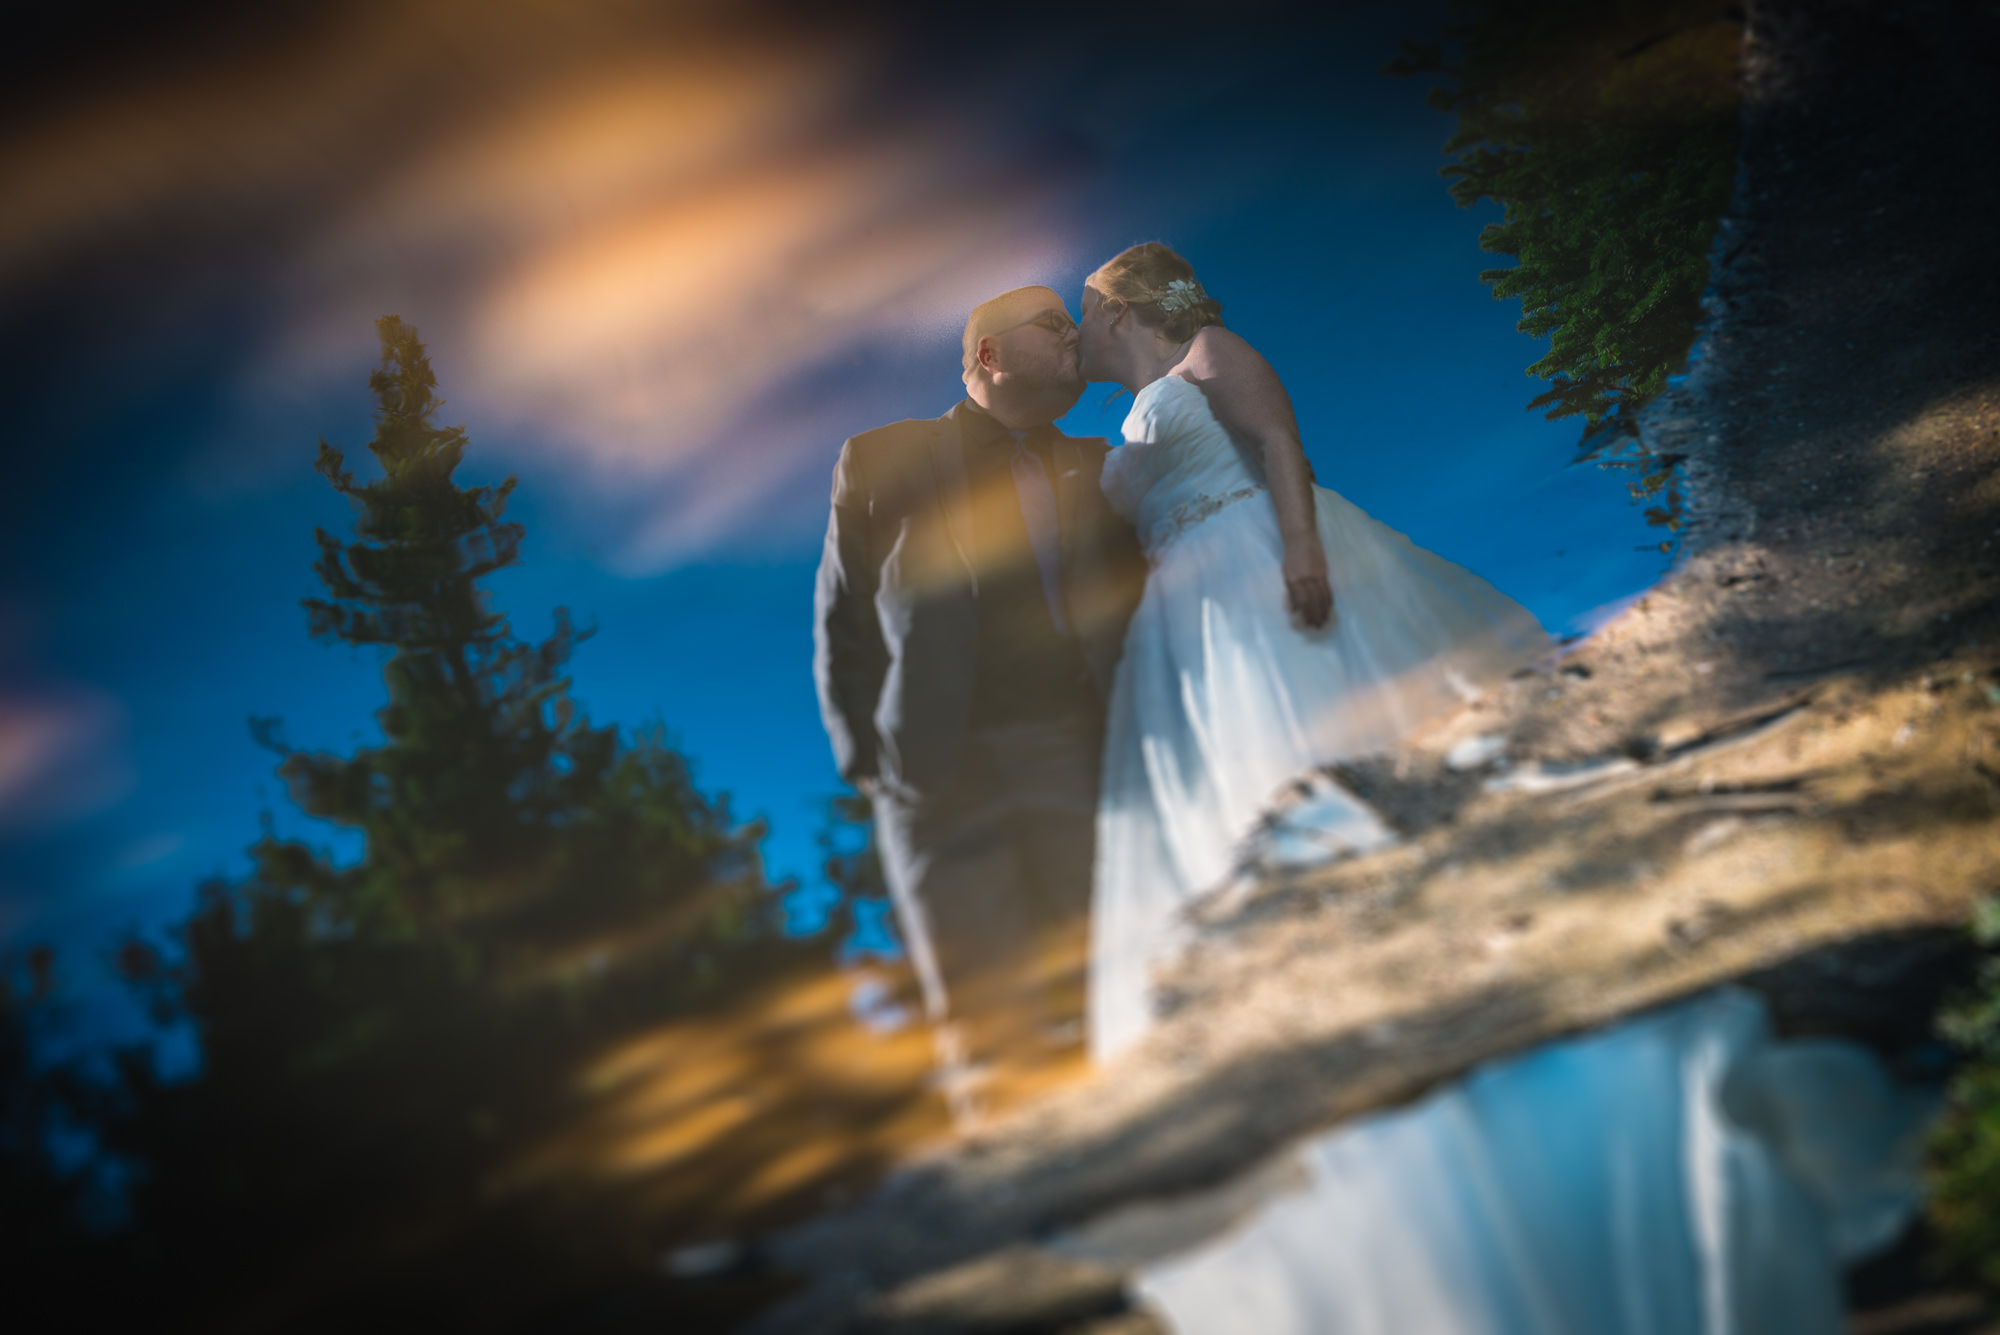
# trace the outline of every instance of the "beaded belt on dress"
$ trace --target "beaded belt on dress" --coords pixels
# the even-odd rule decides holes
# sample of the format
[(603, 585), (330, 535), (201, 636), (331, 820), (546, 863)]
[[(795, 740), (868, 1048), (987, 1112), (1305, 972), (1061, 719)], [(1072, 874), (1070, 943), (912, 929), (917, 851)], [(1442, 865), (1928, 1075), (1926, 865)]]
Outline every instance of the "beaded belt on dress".
[(1262, 485), (1252, 485), (1221, 495), (1199, 495), (1182, 502), (1167, 512), (1151, 526), (1152, 534), (1147, 544), (1147, 557), (1150, 563), (1157, 565), (1167, 549), (1187, 531), (1225, 508), (1265, 490)]

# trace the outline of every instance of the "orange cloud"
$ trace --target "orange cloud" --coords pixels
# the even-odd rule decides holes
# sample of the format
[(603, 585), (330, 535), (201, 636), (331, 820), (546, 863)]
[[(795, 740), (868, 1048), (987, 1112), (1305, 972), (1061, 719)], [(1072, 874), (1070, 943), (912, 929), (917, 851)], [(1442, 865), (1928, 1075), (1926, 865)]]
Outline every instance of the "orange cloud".
[(950, 145), (868, 144), (799, 160), (759, 163), (630, 217), (610, 219), (573, 241), (538, 253), (510, 280), (496, 285), (475, 322), (483, 403), (507, 397), (550, 425), (584, 430), (583, 447), (603, 457), (643, 464), (672, 463), (784, 375), (873, 335), (955, 328), (981, 287), (1000, 273), (1059, 262), (1060, 239), (1035, 226), (1036, 191), (968, 208), (930, 192), (950, 167)]
[[(404, 314), (431, 343), (455, 417), (503, 426), (509, 445), (556, 455), (579, 486), (657, 491), (664, 509), (629, 540), (627, 563), (654, 567), (726, 538), (759, 510), (760, 498), (828, 465), (837, 437), (759, 419), (760, 405), (788, 381), (862, 343), (952, 347), (963, 311), (996, 289), (1047, 277), (1079, 260), (1062, 215), (1076, 181), (1014, 155), (990, 116), (883, 117), (863, 110), (885, 77), (886, 46), (866, 29), (780, 30), (734, 24), (726, 7), (639, 11), (616, 3), (356, 2), (251, 59), (228, 56), (91, 89), (0, 143), (0, 293), (57, 261), (157, 248), (171, 270), (179, 246), (229, 256), (199, 281), (238, 282), (263, 310), (259, 352), (235, 379), (244, 421), (279, 421), (324, 389), (359, 392), (377, 314)], [(263, 464), (245, 457), (226, 464), (254, 475)]]

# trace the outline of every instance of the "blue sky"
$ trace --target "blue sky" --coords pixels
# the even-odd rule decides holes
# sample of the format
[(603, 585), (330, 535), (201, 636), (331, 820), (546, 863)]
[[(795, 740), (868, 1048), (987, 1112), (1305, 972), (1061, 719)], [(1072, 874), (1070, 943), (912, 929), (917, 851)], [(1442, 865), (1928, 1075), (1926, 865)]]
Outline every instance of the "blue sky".
[[(991, 27), (886, 8), (850, 19), (657, 17), (609, 3), (463, 10), (439, 0), (407, 49), (390, 52), (337, 4), (309, 31), (261, 30), (234, 47), (189, 42), (100, 67), (80, 58), (38, 88), (0, 177), (17, 217), (0, 235), (0, 345), (20, 376), (0, 589), (0, 932), (9, 947), (54, 940), (81, 995), (98, 987), (97, 953), (120, 929), (158, 929), (184, 913), (200, 877), (239, 872), (260, 818), (327, 840), (284, 800), (244, 720), (281, 715), (294, 746), (344, 748), (373, 735), (380, 667), (373, 655), (310, 643), (298, 601), (314, 593), (312, 528), (343, 529), (348, 513), (310, 466), (321, 435), (357, 455), (367, 438), (374, 316), (400, 313), (428, 340), (452, 419), (471, 429), (466, 482), (517, 473), (525, 558), (493, 585), (520, 634), (543, 635), (558, 604), (599, 628), (573, 662), (577, 696), (598, 722), (664, 722), (741, 815), (768, 818), (773, 872), (810, 877), (818, 806), (836, 783), (811, 692), (809, 606), (831, 465), (844, 435), (954, 403), (962, 312), (985, 294), (1034, 281), (1073, 295), (1095, 264), (1138, 239), (1173, 243), (1288, 382), (1318, 478), (1419, 542), (1483, 574), (1561, 633), (1657, 578), (1662, 562), (1618, 475), (1568, 466), (1578, 428), (1524, 412), (1537, 347), (1478, 283), (1481, 212), (1454, 208), (1437, 173), (1448, 122), (1379, 66), (1437, 16), (1412, 5), (1245, 9), (1240, 19), (1181, 4)], [(1114, 438), (1124, 407), (1096, 386), (1063, 425)]]

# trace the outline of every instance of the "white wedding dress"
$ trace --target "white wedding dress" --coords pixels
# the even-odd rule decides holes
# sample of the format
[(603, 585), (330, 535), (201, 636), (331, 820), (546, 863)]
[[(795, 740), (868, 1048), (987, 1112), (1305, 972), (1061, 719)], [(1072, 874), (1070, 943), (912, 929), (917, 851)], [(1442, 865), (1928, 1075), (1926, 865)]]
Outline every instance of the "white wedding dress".
[(1298, 1154), (1305, 1189), (1276, 1198), (1218, 1238), (1140, 1268), (1132, 1288), (1175, 1335), (1839, 1335), (1845, 1326), (1839, 1270), (1897, 1240), (1920, 1205), (1924, 1133), (1940, 1102), (1937, 1090), (1899, 1085), (1871, 1052), (1843, 1041), (1777, 1041), (1761, 1001), (1749, 992), (1724, 989), (1490, 1065), (1408, 1107), (1361, 1119), (1306, 1144)]
[[(1919, 1204), (1922, 1130), (1936, 1104), (1935, 1091), (1901, 1089), (1873, 1055), (1845, 1043), (1778, 1043), (1755, 996), (1727, 989), (1487, 1066), (1409, 1107), (1358, 1120), (1297, 1149), (1305, 1189), (1271, 1199), (1218, 1238), (1141, 1264), (1132, 1289), (1175, 1335), (1834, 1335), (1843, 1327), (1838, 1267), (1893, 1241)], [(1127, 636), (1111, 705), (1099, 819), (1090, 988), (1093, 1055), (1115, 1057), (1149, 1028), (1149, 971), (1180, 946), (1178, 915), (1190, 897), (1221, 882), (1275, 790), (1316, 765), (1384, 748), (1543, 650), (1548, 639), (1529, 613), (1472, 574), (1414, 546), (1330, 491), (1316, 489), (1317, 516), (1335, 591), (1337, 623), (1316, 634), (1295, 629), (1285, 607), (1279, 534), (1256, 460), (1233, 443), (1194, 384), (1170, 376), (1141, 389), (1102, 475), (1105, 495), (1136, 526), (1153, 568)], [(1371, 810), (1335, 787), (1313, 803), (1314, 837), (1362, 850), (1391, 838)]]
[[(1922, 1132), (1937, 1095), (1898, 1087), (1874, 1056), (1847, 1043), (1778, 1043), (1755, 996), (1726, 989), (1496, 1063), (1406, 1108), (1359, 1120), (1298, 1148), (1305, 1188), (1269, 1201), (1218, 1238), (1141, 1265), (1132, 1288), (1175, 1335), (1837, 1335), (1843, 1324), (1838, 1268), (1894, 1240), (1919, 1204)], [(1418, 548), (1325, 488), (1314, 491), (1338, 621), (1317, 634), (1295, 629), (1285, 607), (1279, 533), (1256, 459), (1232, 442), (1196, 385), (1170, 376), (1141, 389), (1102, 475), (1105, 495), (1136, 526), (1153, 568), (1127, 636), (1111, 705), (1099, 819), (1090, 988), (1093, 1055), (1115, 1057), (1148, 1029), (1150, 969), (1179, 947), (1178, 915), (1190, 897), (1222, 881), (1275, 790), (1318, 764), (1382, 749), (1545, 649), (1548, 639), (1530, 614), (1474, 575)], [(1315, 839), (1364, 850), (1392, 837), (1366, 806), (1334, 786), (1311, 805)]]
[[(1320, 632), (1300, 630), (1290, 617), (1281, 573), (1282, 545), (1259, 459), (1235, 443), (1213, 414), (1200, 387), (1169, 375), (1140, 389), (1101, 475), (1110, 505), (1135, 525), (1153, 569), (1127, 634), (1110, 706), (1099, 815), (1090, 966), (1089, 1020), (1092, 1054), (1101, 1062), (1127, 1049), (1150, 1025), (1151, 970), (1179, 947), (1178, 916), (1190, 898), (1224, 880), (1242, 841), (1276, 792), (1315, 766), (1388, 748), (1415, 727), (1460, 705), (1545, 649), (1549, 639), (1530, 613), (1475, 575), (1415, 545), (1328, 489), (1315, 488), (1318, 521), (1335, 595), (1336, 620)], [(1323, 838), (1361, 850), (1385, 842), (1390, 833), (1362, 803), (1322, 803)]]

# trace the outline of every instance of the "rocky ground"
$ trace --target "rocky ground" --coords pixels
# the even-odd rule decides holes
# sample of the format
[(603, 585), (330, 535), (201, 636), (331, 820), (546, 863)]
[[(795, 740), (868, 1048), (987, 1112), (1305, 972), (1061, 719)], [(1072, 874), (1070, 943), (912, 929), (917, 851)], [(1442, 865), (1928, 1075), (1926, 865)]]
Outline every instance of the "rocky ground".
[[(1988, 253), (2000, 235), (2000, 185), (1986, 167), (2000, 140), (2000, 10), (1971, 1), (1900, 5), (1771, 0), (1751, 6), (1744, 56), (1745, 132), (1738, 188), (1718, 246), (1709, 321), (1688, 377), (1645, 416), (1648, 444), (1684, 458), (1696, 521), (1674, 573), (1616, 621), (1395, 754), (1342, 771), (1407, 837), (1370, 858), (1248, 876), (1202, 907), (1200, 940), (1170, 984), (1171, 1013), (1142, 1049), (1112, 1069), (906, 1171), (866, 1204), (791, 1233), (776, 1260), (807, 1282), (759, 1328), (778, 1331), (1148, 1330), (1122, 1296), (1126, 1269), (1211, 1233), (1267, 1191), (1291, 1144), (1356, 1114), (1405, 1101), (1481, 1062), (1733, 979), (1763, 991), (1784, 1031), (1843, 1033), (1904, 1062), (1923, 1057), (1930, 1011), (1966, 963), (1960, 928), (1974, 899), (2000, 887), (2000, 275)], [(1856, 1282), (1857, 1332), (1980, 1329), (1977, 1301), (1894, 1279), (1895, 1261)]]

